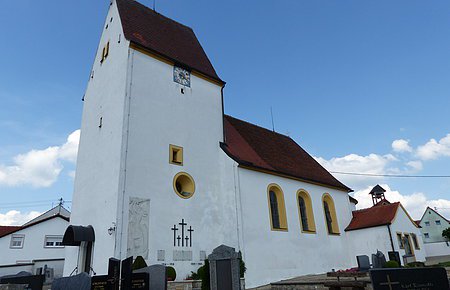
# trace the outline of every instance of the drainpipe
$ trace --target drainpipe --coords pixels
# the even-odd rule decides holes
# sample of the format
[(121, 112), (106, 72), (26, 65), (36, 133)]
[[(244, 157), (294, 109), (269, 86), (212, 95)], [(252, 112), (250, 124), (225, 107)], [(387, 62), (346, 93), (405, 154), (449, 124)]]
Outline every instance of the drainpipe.
[(226, 143), (226, 137), (224, 121), (224, 114), (225, 116), (224, 109), (224, 96), (223, 91), (225, 87), (226, 83), (224, 83), (221, 89), (221, 94), (222, 110), (222, 119), (223, 135), (223, 143)]
[(389, 234), (391, 244), (392, 250), (393, 251), (395, 251), (394, 246), (392, 235), (390, 225), (389, 223), (387, 226)]

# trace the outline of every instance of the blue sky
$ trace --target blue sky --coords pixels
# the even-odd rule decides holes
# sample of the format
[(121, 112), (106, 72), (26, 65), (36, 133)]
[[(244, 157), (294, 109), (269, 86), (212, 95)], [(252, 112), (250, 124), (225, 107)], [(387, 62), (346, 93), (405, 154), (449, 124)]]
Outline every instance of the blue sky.
[[(365, 1), (355, 0), (333, 1), (272, 1), (258, 0), (238, 1), (174, 0), (168, 1), (156, 0), (157, 11), (193, 28), (221, 78), (227, 82), (225, 90), (225, 113), (271, 128), (270, 110), (272, 106), (276, 131), (289, 135), (330, 170), (380, 174), (449, 175), (450, 149), (450, 20), (448, 16), (450, 1)], [(83, 95), (109, 3), (107, 0), (47, 1), (20, 0), (3, 2), (0, 14), (0, 34), (4, 40), (0, 44), (0, 133), (0, 223), (18, 223), (32, 215), (47, 209), (60, 197), (70, 201), (72, 197), (76, 132), (68, 142), (67, 137), (80, 127)], [(426, 205), (435, 206), (450, 217), (450, 179), (412, 178), (375, 178), (335, 175), (356, 191), (356, 197), (365, 198), (369, 187), (379, 183), (389, 189), (391, 199), (401, 200), (416, 218)], [(154, 2), (147, 0), (141, 2), (150, 6)]]

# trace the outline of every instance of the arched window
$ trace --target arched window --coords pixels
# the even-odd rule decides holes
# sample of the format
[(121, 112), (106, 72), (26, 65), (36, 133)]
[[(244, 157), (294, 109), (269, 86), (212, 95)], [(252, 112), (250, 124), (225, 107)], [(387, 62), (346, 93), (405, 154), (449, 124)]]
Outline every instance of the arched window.
[(333, 199), (328, 193), (324, 194), (322, 199), (324, 212), (325, 220), (327, 228), (328, 233), (331, 234), (339, 234), (339, 229), (337, 220), (337, 216)]
[(283, 193), (280, 187), (275, 184), (271, 184), (268, 188), (268, 197), (270, 217), (271, 226), (272, 230), (282, 230), (287, 231), (287, 223), (285, 206)]
[(302, 232), (313, 233), (316, 231), (314, 218), (311, 199), (308, 193), (304, 190), (299, 190), (297, 194), (299, 213), (301, 228)]

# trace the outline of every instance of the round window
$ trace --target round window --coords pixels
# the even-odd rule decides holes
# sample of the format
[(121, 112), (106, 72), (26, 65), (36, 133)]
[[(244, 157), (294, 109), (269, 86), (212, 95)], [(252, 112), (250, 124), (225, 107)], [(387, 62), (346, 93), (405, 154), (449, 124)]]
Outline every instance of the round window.
[(179, 172), (181, 173), (176, 174), (174, 178), (173, 183), (174, 191), (181, 197), (186, 199), (191, 197), (194, 194), (195, 190), (195, 184), (193, 178), (188, 174), (183, 172)]

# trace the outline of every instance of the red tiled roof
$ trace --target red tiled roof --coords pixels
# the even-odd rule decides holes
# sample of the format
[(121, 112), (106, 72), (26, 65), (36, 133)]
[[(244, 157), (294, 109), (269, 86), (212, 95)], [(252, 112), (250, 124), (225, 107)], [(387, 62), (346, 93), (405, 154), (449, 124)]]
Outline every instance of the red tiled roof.
[(20, 229), (21, 229), (21, 226), (0, 226), (0, 237), (2, 237), (7, 235)]
[(396, 215), (396, 213), (400, 205), (399, 202), (392, 203), (386, 202), (381, 202), (370, 208), (354, 211), (352, 213), (353, 217), (348, 227), (344, 230), (348, 231), (367, 228), (380, 226), (387, 225), (391, 224)]
[(125, 36), (126, 39), (151, 51), (168, 58), (176, 63), (197, 71), (218, 81), (223, 82), (218, 76), (192, 29), (160, 14), (134, 0), (117, 0), (118, 8)]
[(340, 182), (334, 177), (293, 140), (289, 137), (229, 116), (225, 115), (224, 121), (226, 141), (222, 146), (223, 150), (232, 158), (241, 165), (284, 175), (342, 190), (349, 192), (352, 190)]

